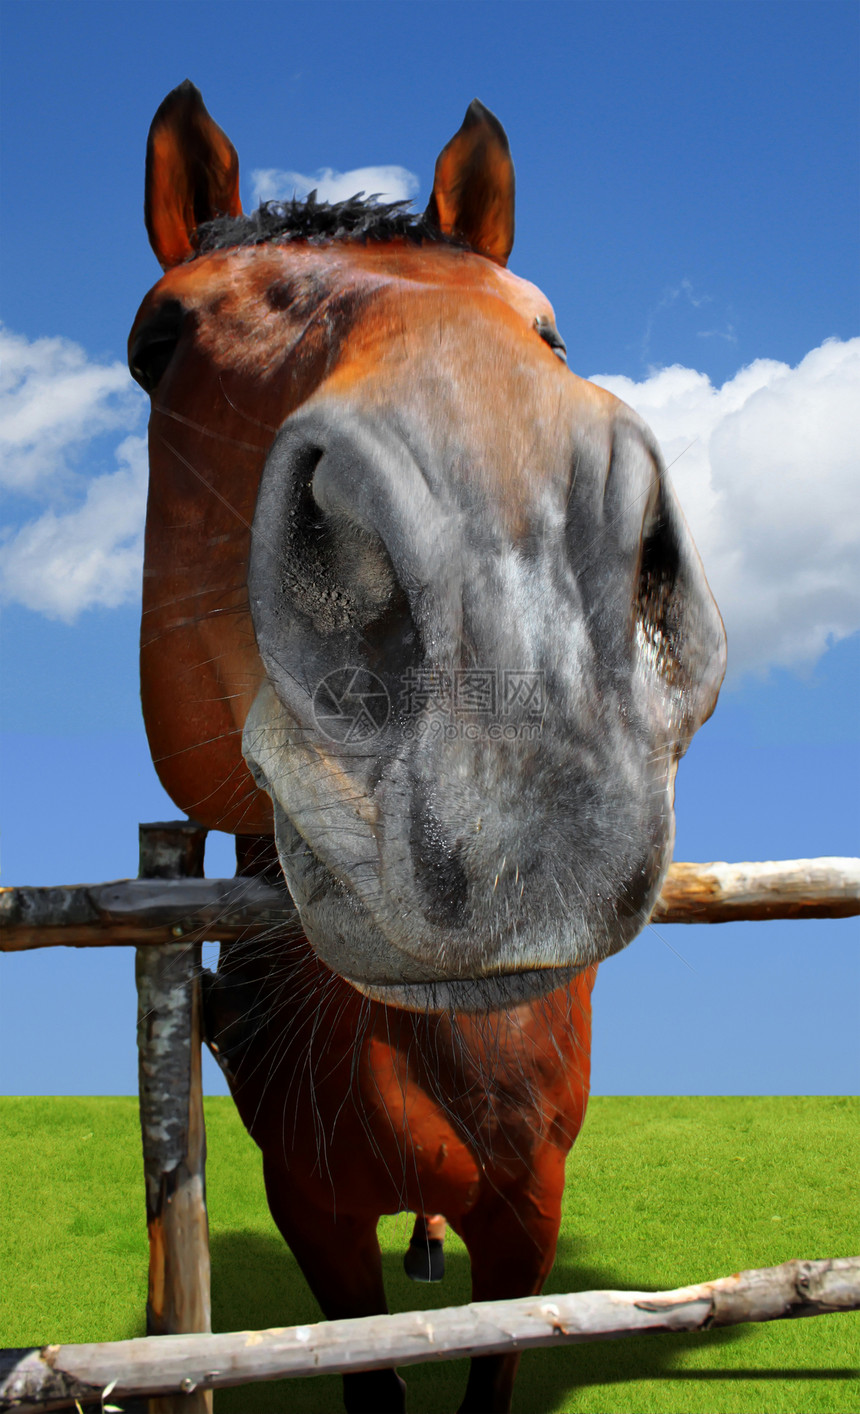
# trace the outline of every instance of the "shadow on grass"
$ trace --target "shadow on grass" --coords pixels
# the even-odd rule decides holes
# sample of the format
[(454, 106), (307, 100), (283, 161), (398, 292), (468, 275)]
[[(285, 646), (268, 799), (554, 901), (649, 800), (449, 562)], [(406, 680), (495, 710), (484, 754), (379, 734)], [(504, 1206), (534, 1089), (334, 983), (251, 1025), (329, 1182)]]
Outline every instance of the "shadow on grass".
[[(553, 1351), (537, 1351), (526, 1354), (515, 1392), (514, 1408), (540, 1414), (553, 1409), (576, 1409), (578, 1389), (637, 1381), (796, 1380), (845, 1378), (855, 1372), (834, 1369), (678, 1368), (678, 1361), (688, 1351), (716, 1350), (746, 1341), (754, 1332), (747, 1326), (709, 1332), (643, 1336), (565, 1346)], [(274, 1234), (233, 1232), (212, 1237), (214, 1330), (258, 1329), (317, 1321), (321, 1315), (291, 1254)], [(340, 1377), (325, 1376), (304, 1380), (298, 1400), (296, 1382), (276, 1382), (217, 1392), (217, 1409), (223, 1414), (281, 1414), (286, 1408), (301, 1408), (303, 1414), (334, 1414), (342, 1408)], [(403, 1274), (401, 1253), (390, 1251), (383, 1254), (386, 1289), (392, 1311), (461, 1305), (470, 1299), (468, 1258), (462, 1249), (448, 1249), (445, 1282), (431, 1286), (414, 1284)], [(438, 1414), (458, 1408), (467, 1376), (466, 1360), (409, 1367), (403, 1371), (409, 1385), (409, 1414)], [(629, 1284), (621, 1270), (585, 1263), (570, 1243), (560, 1252), (548, 1287), (555, 1292), (623, 1288)]]

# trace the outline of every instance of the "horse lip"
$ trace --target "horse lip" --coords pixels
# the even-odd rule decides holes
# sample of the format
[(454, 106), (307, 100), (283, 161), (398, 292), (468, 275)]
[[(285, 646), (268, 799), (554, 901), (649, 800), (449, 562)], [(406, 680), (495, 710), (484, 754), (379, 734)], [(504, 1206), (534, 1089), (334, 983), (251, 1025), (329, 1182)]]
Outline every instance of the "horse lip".
[(418, 1013), (482, 1012), (507, 1010), (567, 987), (592, 964), (586, 963), (581, 967), (546, 965), (537, 965), (524, 972), (507, 971), (485, 974), (480, 977), (409, 983), (378, 983), (345, 978), (354, 989), (371, 1001)]

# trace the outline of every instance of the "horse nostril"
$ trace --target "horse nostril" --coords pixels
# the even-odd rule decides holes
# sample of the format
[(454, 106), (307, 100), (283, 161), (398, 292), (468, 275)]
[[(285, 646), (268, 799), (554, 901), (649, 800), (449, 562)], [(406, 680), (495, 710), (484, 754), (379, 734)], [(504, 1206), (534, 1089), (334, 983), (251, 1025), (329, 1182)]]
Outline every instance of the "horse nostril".
[(276, 515), (255, 528), (255, 536), (264, 555), (276, 557), (279, 568), (278, 582), (291, 607), (306, 615), (319, 633), (363, 635), (384, 615), (389, 615), (398, 590), (395, 574), (381, 537), (352, 519), (344, 507), (330, 502), (318, 469), (327, 458), (326, 448), (310, 441), (291, 448), (290, 471)]
[(645, 534), (641, 552), (637, 598), (637, 635), (639, 647), (649, 667), (658, 671), (668, 680), (672, 680), (677, 659), (675, 643), (678, 627), (673, 614), (673, 603), (679, 567), (679, 548), (670, 526), (662, 516), (658, 516)]
[(292, 513), (295, 534), (308, 536), (321, 535), (328, 529), (328, 518), (316, 498), (314, 492), (313, 479), (316, 468), (324, 453), (322, 449), (308, 448), (307, 455), (303, 457), (296, 470), (295, 498)]
[[(268, 672), (284, 702), (293, 702), (300, 716), (308, 710), (308, 700), (333, 671), (366, 670), (382, 681), (394, 717), (400, 712), (404, 676), (417, 665), (422, 649), (408, 588), (402, 584), (385, 538), (384, 516), (374, 514), (374, 462), (370, 456), (359, 457), (348, 438), (335, 436), (333, 417), (290, 422), (274, 445), (265, 470), (255, 520), (248, 582), (257, 644)], [(302, 674), (287, 673), (282, 666), (291, 658), (302, 663)]]

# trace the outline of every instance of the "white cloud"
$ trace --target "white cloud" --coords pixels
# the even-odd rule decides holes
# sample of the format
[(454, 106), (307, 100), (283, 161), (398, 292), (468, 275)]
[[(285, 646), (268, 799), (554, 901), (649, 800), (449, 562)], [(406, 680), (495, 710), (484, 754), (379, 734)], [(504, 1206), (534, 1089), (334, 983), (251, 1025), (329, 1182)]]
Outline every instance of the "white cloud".
[(73, 510), (60, 513), (49, 507), (42, 516), (23, 525), (0, 549), (0, 598), (72, 624), (84, 609), (96, 606), (113, 608), (133, 600), (140, 595), (148, 463), (146, 438), (129, 435), (116, 448), (117, 471), (90, 479), (83, 502)]
[(419, 188), (418, 178), (405, 168), (393, 165), (358, 168), (345, 172), (338, 172), (329, 168), (323, 168), (311, 177), (296, 172), (273, 169), (257, 169), (251, 172), (253, 198), (255, 203), (291, 199), (294, 195), (301, 199), (316, 189), (318, 200), (333, 203), (345, 200), (361, 192), (368, 196), (376, 195), (386, 202), (410, 200)]
[[(0, 599), (71, 623), (91, 605), (114, 607), (136, 597), (140, 589), (147, 469), (145, 438), (129, 435), (139, 424), (145, 401), (122, 363), (95, 363), (79, 345), (62, 338), (27, 339), (0, 328), (0, 482), (7, 490), (10, 514), (0, 545)], [(93, 476), (93, 468), (105, 464), (104, 447), (96, 440), (106, 437), (111, 445), (106, 459), (113, 469)], [(41, 508), (41, 514), (22, 520), (21, 498)]]
[(659, 370), (640, 383), (616, 375), (593, 378), (637, 409), (659, 439), (713, 589), (726, 622), (731, 677), (775, 666), (811, 666), (830, 641), (860, 630), (860, 498), (857, 493), (857, 459), (860, 446), (860, 338), (844, 342), (833, 339), (810, 352), (796, 368), (771, 360), (758, 360), (716, 389), (704, 374), (678, 366)]
[(71, 472), (72, 467), (92, 438), (105, 431), (128, 431), (139, 421), (142, 395), (131, 382), (126, 366), (119, 362), (106, 364), (91, 361), (82, 347), (64, 338), (43, 338), (31, 341), (0, 326), (0, 485), (19, 493), (39, 495), (47, 482), (55, 485)]

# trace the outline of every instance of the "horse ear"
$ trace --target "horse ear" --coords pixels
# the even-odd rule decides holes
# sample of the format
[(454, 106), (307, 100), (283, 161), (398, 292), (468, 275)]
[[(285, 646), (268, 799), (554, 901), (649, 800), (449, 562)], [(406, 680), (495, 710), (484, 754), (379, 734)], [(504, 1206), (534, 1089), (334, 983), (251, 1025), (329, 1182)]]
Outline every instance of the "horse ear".
[(240, 215), (238, 156), (231, 142), (209, 115), (199, 90), (187, 79), (164, 98), (152, 122), (147, 143), (145, 190), (145, 223), (152, 247), (163, 269), (172, 268), (193, 252), (192, 235), (199, 225), (219, 215)]
[(436, 162), (433, 192), (425, 216), (444, 233), (461, 236), (476, 251), (505, 266), (513, 245), (515, 175), (506, 134), (498, 119), (476, 98), (468, 107), (462, 126), (441, 152)]

